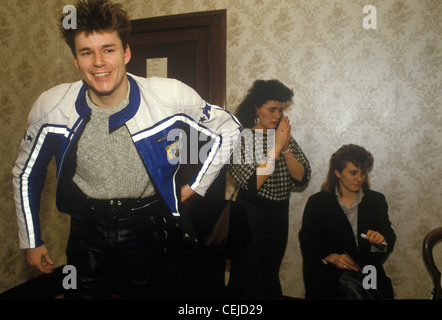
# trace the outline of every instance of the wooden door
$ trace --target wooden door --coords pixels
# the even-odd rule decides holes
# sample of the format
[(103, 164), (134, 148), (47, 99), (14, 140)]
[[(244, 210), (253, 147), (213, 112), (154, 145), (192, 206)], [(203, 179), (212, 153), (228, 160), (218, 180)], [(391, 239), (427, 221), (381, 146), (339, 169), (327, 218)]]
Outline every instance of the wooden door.
[(142, 76), (146, 76), (146, 59), (159, 58), (167, 58), (168, 77), (180, 80), (192, 87), (208, 102), (221, 107), (225, 108), (226, 80), (226, 11), (222, 10), (212, 11), (151, 18), (138, 20), (134, 20), (130, 38), (130, 45), (132, 53), (132, 57), (127, 67), (128, 72)]

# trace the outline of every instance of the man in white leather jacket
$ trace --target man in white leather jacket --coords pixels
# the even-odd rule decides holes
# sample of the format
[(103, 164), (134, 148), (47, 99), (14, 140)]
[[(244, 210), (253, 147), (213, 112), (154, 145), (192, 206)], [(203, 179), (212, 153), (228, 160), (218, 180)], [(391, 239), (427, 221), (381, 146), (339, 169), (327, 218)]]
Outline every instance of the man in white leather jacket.
[[(59, 85), (43, 93), (37, 100), (31, 110), (28, 119), (29, 126), (20, 147), (20, 153), (13, 169), (13, 182), (21, 248), (26, 249), (28, 263), (45, 273), (52, 272), (53, 263), (41, 237), (39, 219), (40, 199), (48, 165), (54, 156), (57, 168), (57, 209), (71, 215), (71, 230), (67, 250), (68, 263), (77, 268), (78, 284), (74, 297), (89, 298), (104, 297), (104, 287), (114, 271), (111, 267), (113, 261), (120, 260), (119, 271), (128, 276), (127, 290), (133, 295), (152, 296), (154, 283), (163, 268), (162, 234), (165, 230), (161, 223), (164, 212), (174, 215), (182, 224), (184, 234), (191, 238), (195, 237), (181, 215), (180, 204), (196, 193), (203, 196), (230, 155), (241, 128), (234, 116), (222, 109), (206, 102), (191, 88), (176, 80), (160, 78), (143, 78), (125, 73), (131, 54), (127, 39), (131, 24), (120, 5), (103, 0), (82, 0), (77, 5), (78, 30), (61, 30), (74, 55), (74, 62), (83, 77), (81, 81)], [(176, 183), (176, 175), (180, 166), (179, 157), (180, 143), (184, 142), (182, 134), (192, 129), (210, 138), (203, 161), (192, 179), (180, 189)], [(130, 264), (130, 270), (124, 269), (123, 264)]]

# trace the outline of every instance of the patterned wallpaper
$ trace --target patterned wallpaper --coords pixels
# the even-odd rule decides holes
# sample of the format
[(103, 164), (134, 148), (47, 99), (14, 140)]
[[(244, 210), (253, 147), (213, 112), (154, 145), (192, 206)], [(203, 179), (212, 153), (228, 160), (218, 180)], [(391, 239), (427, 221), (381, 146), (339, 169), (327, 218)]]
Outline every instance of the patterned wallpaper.
[[(332, 152), (345, 143), (361, 144), (374, 154), (375, 164), (371, 176), (372, 188), (385, 194), (389, 205), (389, 214), (398, 238), (396, 247), (386, 264), (387, 273), (391, 276), (398, 299), (428, 299), (432, 284), (421, 255), (422, 240), (427, 232), (442, 225), (441, 213), (442, 203), (441, 105), (442, 67), (442, 2), (438, 0), (284, 0), (121, 0), (134, 19), (209, 10), (227, 9), (227, 106), (233, 112), (254, 79), (277, 78), (295, 90), (294, 103), (287, 112), (292, 121), (293, 134), (309, 158), (312, 168), (312, 179), (305, 191), (292, 193), (290, 208), (290, 237), (281, 272), (284, 295), (302, 297), (304, 293), (298, 235), (304, 206), (308, 197), (318, 191), (327, 171), (328, 160)], [(68, 49), (59, 39), (55, 24), (64, 5), (73, 4), (74, 0), (42, 0), (1, 0), (0, 5), (0, 61), (4, 69), (0, 82), (0, 179), (0, 242), (0, 293), (37, 275), (25, 262), (24, 252), (18, 249), (17, 232), (10, 180), (11, 169), (17, 155), (19, 143), (26, 127), (26, 117), (33, 102), (42, 91), (62, 82), (70, 82), (79, 78)], [(49, 170), (42, 211), (43, 235), (58, 266), (65, 262), (64, 252), (69, 224), (67, 217), (56, 212), (54, 204), (55, 173), (53, 167)], [(376, 7), (376, 29), (365, 29), (362, 22), (369, 14), (362, 11), (366, 4)], [(442, 249), (439, 245), (434, 252), (442, 268)]]

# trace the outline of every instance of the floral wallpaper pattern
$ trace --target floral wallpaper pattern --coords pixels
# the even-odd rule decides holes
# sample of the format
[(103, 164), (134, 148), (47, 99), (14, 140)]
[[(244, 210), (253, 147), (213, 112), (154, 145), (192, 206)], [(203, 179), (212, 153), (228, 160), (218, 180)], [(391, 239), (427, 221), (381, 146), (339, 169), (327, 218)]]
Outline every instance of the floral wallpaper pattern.
[[(389, 215), (398, 238), (395, 249), (385, 265), (390, 276), (398, 299), (428, 299), (433, 285), (422, 259), (422, 241), (427, 232), (442, 225), (442, 155), (441, 151), (442, 127), (441, 89), (442, 85), (442, 2), (438, 0), (284, 0), (120, 0), (134, 19), (220, 9), (227, 9), (227, 108), (233, 112), (255, 79), (277, 78), (295, 90), (294, 104), (286, 111), (292, 122), (292, 133), (308, 157), (312, 167), (312, 179), (305, 191), (292, 193), (290, 209), (290, 237), (280, 274), (285, 296), (303, 297), (304, 291), (298, 235), (304, 206), (309, 196), (317, 191), (324, 180), (330, 155), (344, 143), (361, 144), (374, 154), (375, 164), (370, 176), (372, 188), (386, 195), (389, 206)], [(1, 0), (0, 5), (0, 61), (4, 69), (0, 77), (0, 213), (0, 293), (38, 274), (25, 264), (25, 253), (19, 249), (11, 183), (11, 172), (26, 125), (26, 118), (32, 104), (41, 92), (61, 82), (71, 82), (79, 78), (67, 46), (60, 40), (56, 24), (64, 6), (75, 2), (71, 0)], [(48, 173), (41, 216), (44, 237), (57, 266), (65, 263), (64, 253), (69, 225), (67, 217), (56, 212), (54, 203), (55, 171), (52, 165)], [(362, 11), (367, 4), (376, 8), (376, 29), (364, 29), (363, 20), (370, 14)], [(435, 247), (436, 263), (442, 267), (442, 248)]]

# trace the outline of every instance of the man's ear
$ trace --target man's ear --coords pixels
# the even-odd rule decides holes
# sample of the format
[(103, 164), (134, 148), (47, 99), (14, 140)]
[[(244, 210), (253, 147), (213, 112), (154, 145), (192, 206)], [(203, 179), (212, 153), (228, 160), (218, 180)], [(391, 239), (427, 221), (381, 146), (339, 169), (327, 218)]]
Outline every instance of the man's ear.
[(129, 63), (129, 62), (131, 58), (131, 51), (128, 43), (126, 46), (126, 48), (124, 52), (124, 58), (125, 64)]
[(79, 66), (78, 61), (75, 55), (74, 56), (74, 63), (77, 69), (79, 69)]

